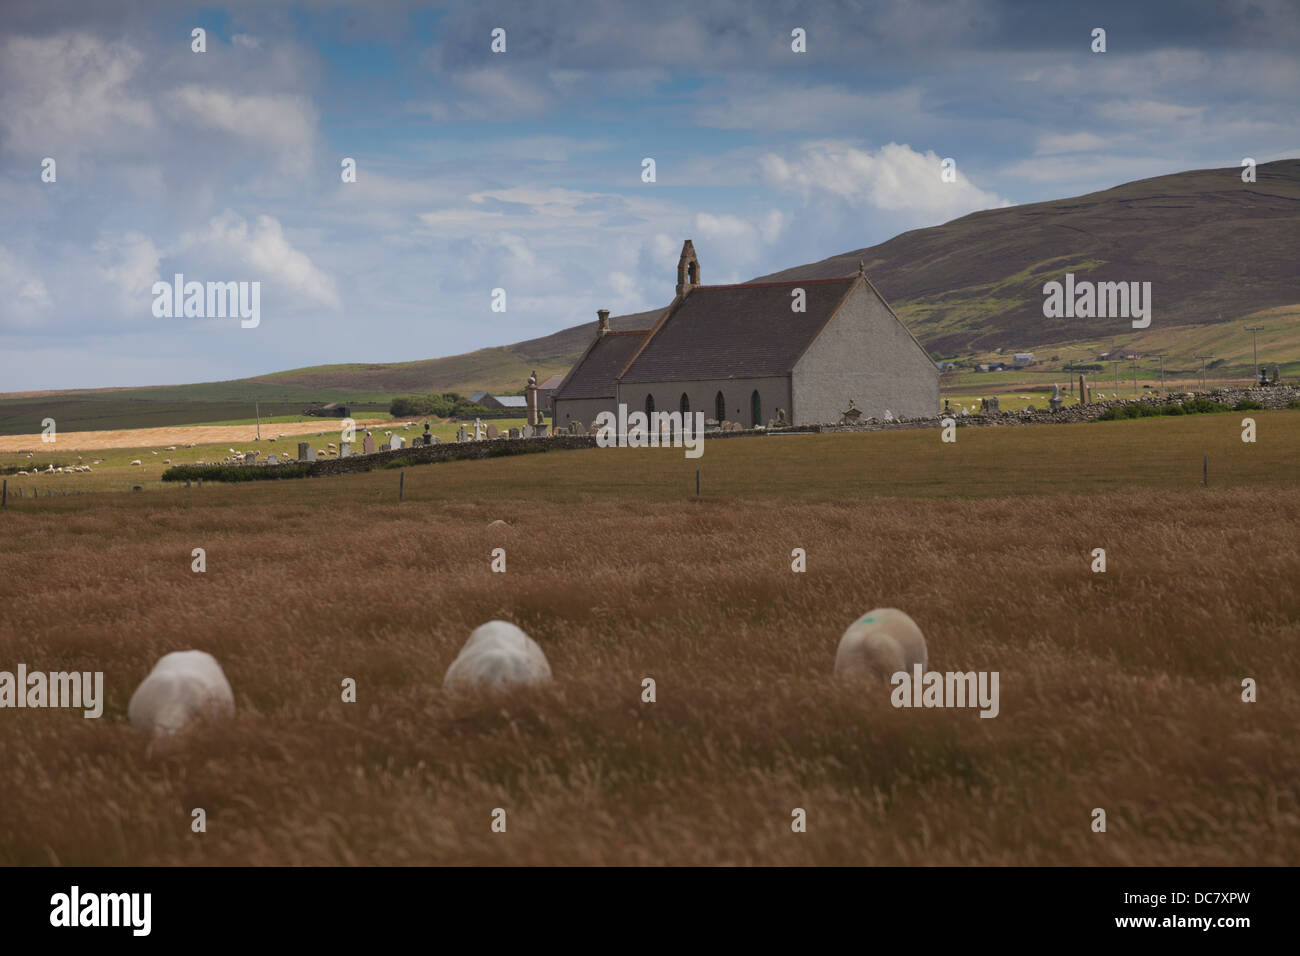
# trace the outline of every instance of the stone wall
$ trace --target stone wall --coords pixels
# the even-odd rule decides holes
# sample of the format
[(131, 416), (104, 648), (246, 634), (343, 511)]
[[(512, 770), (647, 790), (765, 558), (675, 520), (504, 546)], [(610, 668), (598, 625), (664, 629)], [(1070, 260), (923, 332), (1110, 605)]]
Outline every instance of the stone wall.
[(1135, 399), (1121, 399), (1085, 404), (1067, 404), (1054, 413), (1049, 409), (1006, 411), (995, 414), (962, 415), (953, 412), (943, 413), (933, 418), (900, 420), (892, 422), (867, 421), (854, 425), (825, 424), (816, 427), (818, 431), (826, 433), (936, 427), (944, 417), (953, 417), (958, 424), (966, 426), (1031, 424), (1062, 424), (1095, 421), (1113, 407), (1140, 404), (1158, 407), (1177, 404), (1196, 398), (1204, 398), (1233, 407), (1244, 399), (1250, 399), (1267, 408), (1280, 409), (1300, 400), (1300, 387), (1292, 386), (1215, 389), (1207, 392), (1173, 393), (1166, 398), (1150, 395)]
[[(523, 439), (499, 439), (461, 442), (445, 442), (428, 446), (420, 445), (368, 455), (352, 455), (345, 458), (320, 459), (311, 463), (310, 477), (365, 472), (399, 462), (418, 464), (485, 458), (580, 448), (596, 447), (595, 435), (577, 436), (561, 435)], [(273, 469), (281, 466), (265, 466)]]

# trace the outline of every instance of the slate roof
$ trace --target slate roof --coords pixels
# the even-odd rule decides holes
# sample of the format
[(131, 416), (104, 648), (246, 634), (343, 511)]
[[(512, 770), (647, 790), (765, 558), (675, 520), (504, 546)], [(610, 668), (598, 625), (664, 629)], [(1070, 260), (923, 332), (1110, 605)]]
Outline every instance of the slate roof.
[(493, 396), (498, 403), (504, 407), (509, 408), (527, 408), (527, 401), (525, 396)]
[(616, 378), (648, 334), (648, 330), (630, 330), (626, 331), (612, 331), (595, 341), (591, 349), (572, 371), (561, 389), (553, 393), (552, 400), (564, 400), (614, 397)]
[(552, 390), (558, 387), (563, 380), (564, 376), (562, 373), (556, 373), (539, 384), (538, 388), (543, 391)]
[[(694, 287), (649, 340), (642, 352), (620, 378), (624, 383), (784, 376), (789, 373), (805, 350), (821, 331), (859, 277), (849, 276), (829, 279), (810, 279)], [(792, 289), (805, 289), (806, 312), (792, 312)], [(612, 376), (608, 390), (595, 398), (614, 394)]]

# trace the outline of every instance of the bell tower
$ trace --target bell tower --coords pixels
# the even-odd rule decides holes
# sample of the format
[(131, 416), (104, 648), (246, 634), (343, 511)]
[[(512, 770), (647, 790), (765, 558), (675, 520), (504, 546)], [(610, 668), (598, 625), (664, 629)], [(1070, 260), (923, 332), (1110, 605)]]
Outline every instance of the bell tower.
[(686, 239), (678, 262), (676, 294), (678, 298), (685, 296), (690, 290), (700, 284), (700, 265), (694, 249), (692, 240)]

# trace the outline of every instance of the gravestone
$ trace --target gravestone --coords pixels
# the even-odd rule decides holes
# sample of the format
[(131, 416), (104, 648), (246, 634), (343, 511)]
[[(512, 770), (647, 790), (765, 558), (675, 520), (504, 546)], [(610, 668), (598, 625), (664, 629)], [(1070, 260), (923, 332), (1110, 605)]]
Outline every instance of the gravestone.
[(515, 427), (511, 427), (508, 431), (508, 437), (512, 439), (517, 439), (522, 437), (520, 428)]
[(1079, 377), (1079, 400), (1080, 404), (1087, 404), (1091, 402), (1091, 390), (1085, 381), (1085, 377), (1081, 374)]
[(1049, 401), (1049, 407), (1052, 412), (1057, 412), (1063, 407), (1063, 399), (1060, 392), (1059, 384), (1054, 383), (1053, 388), (1053, 393)]
[(526, 438), (532, 438), (534, 434), (532, 425), (527, 424), (520, 430), (521, 437)]
[(386, 452), (390, 450), (391, 446), (389, 442), (383, 442), (379, 447), (379, 452)]
[(300, 461), (308, 460), (308, 455), (310, 448), (307, 442), (298, 442), (297, 459)]
[(474, 430), (474, 440), (479, 441), (483, 440), (484, 434), (484, 424), (480, 419), (476, 418), (473, 426)]
[(375, 453), (375, 443), (373, 437), (370, 432), (367, 432), (363, 439), (363, 454), (370, 455)]
[(245, 464), (255, 464), (257, 457), (258, 452), (247, 452), (244, 456), (244, 460)]
[(499, 437), (499, 432), (495, 425), (489, 424), (486, 429), (486, 437), (490, 440), (494, 440)]
[(841, 424), (854, 424), (858, 422), (862, 414), (861, 410), (856, 407), (855, 401), (851, 398), (848, 409), (842, 411)]
[(349, 457), (351, 454), (351, 443), (347, 442), (341, 442), (339, 450), (339, 457)]
[(306, 461), (313, 461), (317, 460), (317, 453), (316, 449), (312, 447), (308, 447), (307, 450)]
[(981, 412), (991, 414), (1000, 414), (999, 402), (999, 398), (995, 396), (994, 397), (981, 399)]
[(267, 459), (267, 463), (271, 465), (275, 465), (279, 463), (278, 455), (274, 454), (270, 454)]
[(429, 424), (426, 420), (424, 424), (424, 432), (422, 437), (424, 445), (428, 446), (433, 444), (433, 437), (431, 433)]
[(464, 442), (468, 440), (467, 429), (465, 424), (461, 424), (458, 428), (456, 438), (456, 442)]
[(390, 442), (390, 447), (394, 450), (405, 448), (405, 440), (402, 436), (396, 435), (392, 435)]
[(441, 438), (437, 436), (430, 435), (426, 436), (429, 440), (426, 444), (436, 445), (441, 443)]

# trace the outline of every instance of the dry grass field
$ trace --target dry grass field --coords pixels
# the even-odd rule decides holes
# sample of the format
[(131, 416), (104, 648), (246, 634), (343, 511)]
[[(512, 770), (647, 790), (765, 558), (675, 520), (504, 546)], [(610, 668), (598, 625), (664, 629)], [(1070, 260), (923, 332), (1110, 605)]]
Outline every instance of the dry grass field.
[[(1242, 444), (1238, 414), (1065, 426), (962, 429), (954, 446), (929, 431), (709, 441), (699, 462), (671, 450), (592, 450), (409, 468), (401, 505), (394, 471), (338, 478), (15, 500), (0, 515), (0, 670), (103, 670), (108, 702), (99, 721), (61, 710), (0, 710), (0, 864), (1295, 864), (1300, 862), (1300, 591), (1300, 412), (1257, 412), (1259, 442)], [(927, 634), (932, 670), (1000, 672), (1000, 716), (983, 720), (974, 709), (893, 709), (888, 682), (841, 685), (830, 676), (838, 638), (849, 622), (876, 605), (907, 609)], [(237, 717), (150, 752), (124, 719), (129, 694), (163, 652), (194, 647), (215, 653), (236, 689)], [(441, 678), (472, 628), (495, 617), (517, 622), (543, 645), (557, 679), (548, 687), (506, 696), (444, 694)], [(1241, 702), (1242, 678), (1258, 680), (1258, 703)], [(1092, 548), (1107, 549), (1107, 573), (1090, 572)], [(194, 547), (207, 549), (207, 573), (189, 570)], [(357, 680), (358, 702), (341, 702), (342, 678)], [(492, 548), (506, 548), (507, 572), (490, 571)], [(794, 547), (807, 549), (807, 573), (791, 573)], [(493, 808), (507, 810), (507, 833), (490, 831)], [(206, 809), (207, 833), (190, 832), (194, 807)], [(807, 810), (807, 833), (791, 832), (792, 809)], [(1090, 830), (1095, 807), (1108, 811), (1107, 833)], [(643, 677), (657, 681), (657, 702), (641, 702)], [(1203, 454), (1211, 456), (1210, 489), (1200, 487)]]

